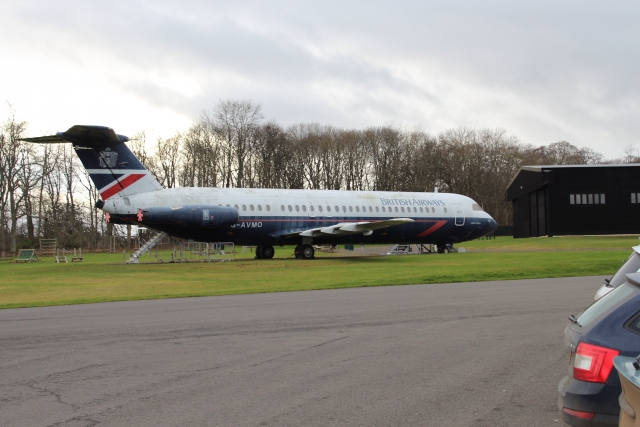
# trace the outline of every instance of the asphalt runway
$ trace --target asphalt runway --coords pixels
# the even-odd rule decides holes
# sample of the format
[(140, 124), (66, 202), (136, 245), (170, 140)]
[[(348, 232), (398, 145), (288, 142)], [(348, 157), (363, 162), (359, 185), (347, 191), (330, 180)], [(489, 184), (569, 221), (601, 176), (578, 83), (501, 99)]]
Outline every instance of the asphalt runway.
[(113, 303), (0, 311), (0, 425), (5, 426), (507, 426), (558, 426), (557, 384), (567, 371), (567, 353), (562, 340), (568, 314), (576, 314), (590, 302), (603, 277), (572, 278), (366, 288)]

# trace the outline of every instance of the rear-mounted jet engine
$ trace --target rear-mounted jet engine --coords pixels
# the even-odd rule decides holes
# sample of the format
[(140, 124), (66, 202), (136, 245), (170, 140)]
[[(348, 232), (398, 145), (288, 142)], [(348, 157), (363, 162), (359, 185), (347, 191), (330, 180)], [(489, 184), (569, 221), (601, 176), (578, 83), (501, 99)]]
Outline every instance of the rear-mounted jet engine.
[(214, 206), (187, 205), (176, 207), (152, 207), (140, 210), (142, 215), (141, 222), (148, 225), (161, 224), (169, 224), (192, 228), (219, 228), (232, 226), (238, 222), (239, 215), (237, 209), (232, 207)]

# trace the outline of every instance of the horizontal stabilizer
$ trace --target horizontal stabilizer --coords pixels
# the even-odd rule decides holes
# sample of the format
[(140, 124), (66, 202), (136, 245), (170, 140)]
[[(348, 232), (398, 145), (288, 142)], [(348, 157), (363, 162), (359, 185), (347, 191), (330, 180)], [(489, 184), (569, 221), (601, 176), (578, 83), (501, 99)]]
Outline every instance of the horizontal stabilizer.
[(68, 142), (68, 141), (61, 137), (57, 135), (50, 135), (52, 136), (47, 136), (28, 138), (22, 138), (21, 140), (23, 141), (37, 143), (61, 143)]
[(58, 143), (71, 142), (76, 146), (89, 148), (106, 147), (111, 147), (125, 142), (130, 139), (123, 135), (117, 135), (111, 127), (100, 126), (76, 125), (63, 132), (59, 132), (55, 135), (31, 138), (22, 138), (23, 141), (38, 143)]

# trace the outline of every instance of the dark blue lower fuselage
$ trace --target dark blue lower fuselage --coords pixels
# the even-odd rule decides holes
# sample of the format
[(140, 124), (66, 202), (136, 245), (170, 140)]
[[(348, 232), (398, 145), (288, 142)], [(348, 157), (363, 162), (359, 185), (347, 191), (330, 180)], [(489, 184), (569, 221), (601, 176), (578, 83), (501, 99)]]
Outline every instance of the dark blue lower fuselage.
[[(341, 223), (349, 223), (363, 221), (380, 221), (381, 217), (319, 217), (301, 216), (297, 217), (283, 216), (241, 216), (236, 224), (230, 227), (216, 228), (207, 228), (187, 227), (170, 224), (155, 224), (150, 227), (180, 238), (206, 242), (233, 242), (238, 245), (272, 245), (299, 244), (303, 238), (295, 234), (316, 227), (327, 227)], [(319, 244), (391, 244), (395, 243), (430, 244), (458, 243), (479, 238), (493, 232), (498, 225), (492, 218), (466, 218), (462, 221), (450, 218), (416, 218), (413, 222), (373, 231), (371, 235), (355, 234), (338, 234), (313, 237), (313, 242)], [(137, 222), (135, 216), (120, 215), (111, 217), (124, 223), (133, 223), (144, 226), (146, 224)], [(461, 226), (456, 224), (462, 222)]]

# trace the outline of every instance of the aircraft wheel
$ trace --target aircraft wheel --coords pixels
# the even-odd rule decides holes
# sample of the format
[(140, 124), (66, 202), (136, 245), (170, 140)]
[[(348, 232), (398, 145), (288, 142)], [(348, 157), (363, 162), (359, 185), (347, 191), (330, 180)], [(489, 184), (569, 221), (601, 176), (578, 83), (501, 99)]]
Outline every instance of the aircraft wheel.
[(262, 252), (261, 254), (263, 259), (272, 259), (275, 253), (274, 248), (271, 246), (265, 246), (263, 247), (262, 248)]
[(312, 245), (308, 244), (305, 244), (301, 246), (301, 258), (304, 259), (313, 259), (315, 255), (315, 251)]
[(294, 254), (297, 259), (302, 259), (302, 252), (301, 245), (297, 245), (294, 250)]
[(257, 246), (256, 249), (255, 254), (255, 259), (262, 259), (263, 257), (263, 247), (261, 246)]
[(447, 254), (448, 253), (451, 251), (447, 248), (444, 248), (443, 251), (443, 253)]

